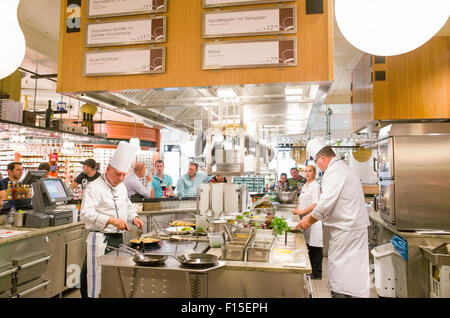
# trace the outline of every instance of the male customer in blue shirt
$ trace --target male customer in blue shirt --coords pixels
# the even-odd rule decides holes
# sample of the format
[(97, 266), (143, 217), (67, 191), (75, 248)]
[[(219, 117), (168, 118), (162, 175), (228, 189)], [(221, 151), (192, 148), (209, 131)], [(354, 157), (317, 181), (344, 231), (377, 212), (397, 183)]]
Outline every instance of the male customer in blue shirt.
[(168, 175), (164, 174), (164, 161), (162, 160), (157, 160), (155, 163), (155, 167), (156, 173), (153, 177), (152, 184), (152, 193), (151, 197), (157, 198), (161, 198), (164, 194), (163, 187), (168, 187), (169, 189), (169, 194), (173, 194), (172, 185), (172, 178)]
[(197, 195), (197, 191), (201, 184), (209, 182), (214, 178), (214, 182), (226, 182), (225, 178), (218, 176), (208, 176), (202, 172), (198, 172), (198, 163), (190, 163), (189, 166), (188, 172), (181, 177), (177, 183), (177, 192), (178, 196), (183, 197), (191, 197)]

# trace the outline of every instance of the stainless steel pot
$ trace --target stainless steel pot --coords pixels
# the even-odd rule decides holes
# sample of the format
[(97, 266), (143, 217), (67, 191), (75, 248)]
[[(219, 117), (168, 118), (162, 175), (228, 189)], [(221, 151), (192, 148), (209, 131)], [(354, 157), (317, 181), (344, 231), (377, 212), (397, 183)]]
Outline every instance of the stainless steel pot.
[(17, 227), (21, 227), (25, 226), (25, 222), (26, 212), (21, 212), (23, 213), (14, 213), (14, 226)]
[(281, 203), (289, 203), (296, 200), (298, 192), (292, 192), (282, 191), (278, 191), (280, 192), (276, 192), (277, 197)]

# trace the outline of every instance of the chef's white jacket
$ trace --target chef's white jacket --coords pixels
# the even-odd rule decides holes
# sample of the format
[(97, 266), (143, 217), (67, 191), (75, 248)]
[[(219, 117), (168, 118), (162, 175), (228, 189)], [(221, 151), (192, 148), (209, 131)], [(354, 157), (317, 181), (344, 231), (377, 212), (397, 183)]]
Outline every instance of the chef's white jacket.
[[(312, 180), (309, 184), (307, 182), (302, 188), (301, 193), (299, 199), (299, 204), (298, 209), (303, 210), (313, 204), (317, 204), (320, 198), (321, 191), (320, 186), (316, 180)], [(320, 220), (315, 223), (309, 228), (304, 230), (305, 240), (308, 245), (316, 247), (323, 247), (323, 234), (322, 223)]]
[(122, 232), (112, 225), (107, 225), (108, 217), (117, 217), (126, 221), (131, 224), (137, 215), (136, 210), (127, 195), (127, 190), (124, 184), (121, 183), (115, 187), (110, 184), (104, 175), (103, 175), (90, 183), (84, 192), (80, 214), (81, 221), (85, 223), (86, 229), (106, 233), (115, 233)]
[(322, 193), (319, 201), (311, 214), (315, 219), (323, 221), (324, 225), (340, 229), (345, 231), (350, 230), (357, 230), (369, 227), (369, 217), (365, 205), (365, 201), (362, 186), (359, 178), (357, 174), (341, 160), (335, 157), (331, 160), (322, 180)]
[(319, 220), (323, 220), (324, 225), (330, 227), (330, 236), (328, 254), (328, 283), (332, 291), (357, 297), (370, 297), (370, 284), (368, 242), (368, 232), (369, 220), (365, 205), (364, 196), (361, 183), (357, 174), (340, 159), (332, 158), (322, 180), (322, 194), (318, 203), (312, 213), (313, 217)]

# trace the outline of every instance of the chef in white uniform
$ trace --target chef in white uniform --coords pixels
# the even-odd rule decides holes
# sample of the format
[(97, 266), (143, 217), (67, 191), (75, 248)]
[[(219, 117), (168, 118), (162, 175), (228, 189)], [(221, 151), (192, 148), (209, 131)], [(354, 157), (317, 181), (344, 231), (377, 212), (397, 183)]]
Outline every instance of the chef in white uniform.
[[(311, 213), (319, 201), (321, 190), (319, 183), (315, 180), (316, 170), (313, 165), (305, 165), (305, 175), (307, 182), (302, 188), (299, 200), (299, 206), (293, 210), (294, 218), (298, 215), (302, 216)], [(305, 238), (312, 267), (312, 272), (311, 279), (322, 279), (323, 240), (323, 235), (322, 222), (318, 221), (309, 228), (304, 231)], [(300, 227), (300, 224), (297, 224), (296, 229)]]
[(138, 150), (137, 147), (126, 142), (120, 141), (110, 163), (106, 169), (106, 173), (89, 184), (84, 193), (80, 213), (81, 221), (85, 223), (86, 227), (90, 232), (87, 238), (87, 257), (83, 265), (80, 277), (81, 283), (81, 291), (82, 297), (97, 298), (101, 289), (101, 267), (98, 262), (98, 257), (103, 255), (108, 251), (107, 247), (109, 246), (118, 248), (123, 242), (123, 234), (124, 230), (130, 230), (127, 222), (136, 226), (142, 230), (144, 223), (139, 219), (134, 207), (128, 197), (126, 186), (122, 183)]
[(304, 217), (300, 222), (300, 228), (307, 229), (320, 219), (324, 224), (330, 228), (330, 237), (328, 255), (328, 279), (333, 298), (370, 297), (369, 255), (368, 250), (368, 232), (369, 220), (365, 205), (363, 190), (358, 175), (341, 160), (337, 158), (333, 150), (320, 137), (316, 137), (307, 143), (307, 151), (314, 159), (318, 167), (325, 172), (322, 181), (322, 193), (318, 203), (311, 213)]

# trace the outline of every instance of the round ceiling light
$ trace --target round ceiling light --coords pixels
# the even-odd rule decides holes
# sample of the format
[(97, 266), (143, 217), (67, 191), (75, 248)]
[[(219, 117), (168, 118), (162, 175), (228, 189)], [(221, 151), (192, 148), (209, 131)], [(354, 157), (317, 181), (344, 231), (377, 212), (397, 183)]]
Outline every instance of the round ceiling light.
[(411, 51), (421, 46), (436, 34), (448, 20), (450, 13), (450, 0), (444, 0), (372, 0), (335, 0), (335, 11), (336, 21), (344, 37), (355, 47), (369, 54), (380, 56), (389, 56), (401, 54)]
[(18, 20), (17, 11), (20, 0), (2, 0), (0, 3), (0, 39), (2, 43), (2, 46), (0, 50), (0, 79), (7, 77), (15, 71), (20, 65), (24, 59), (26, 48), (24, 35), (20, 27)]

